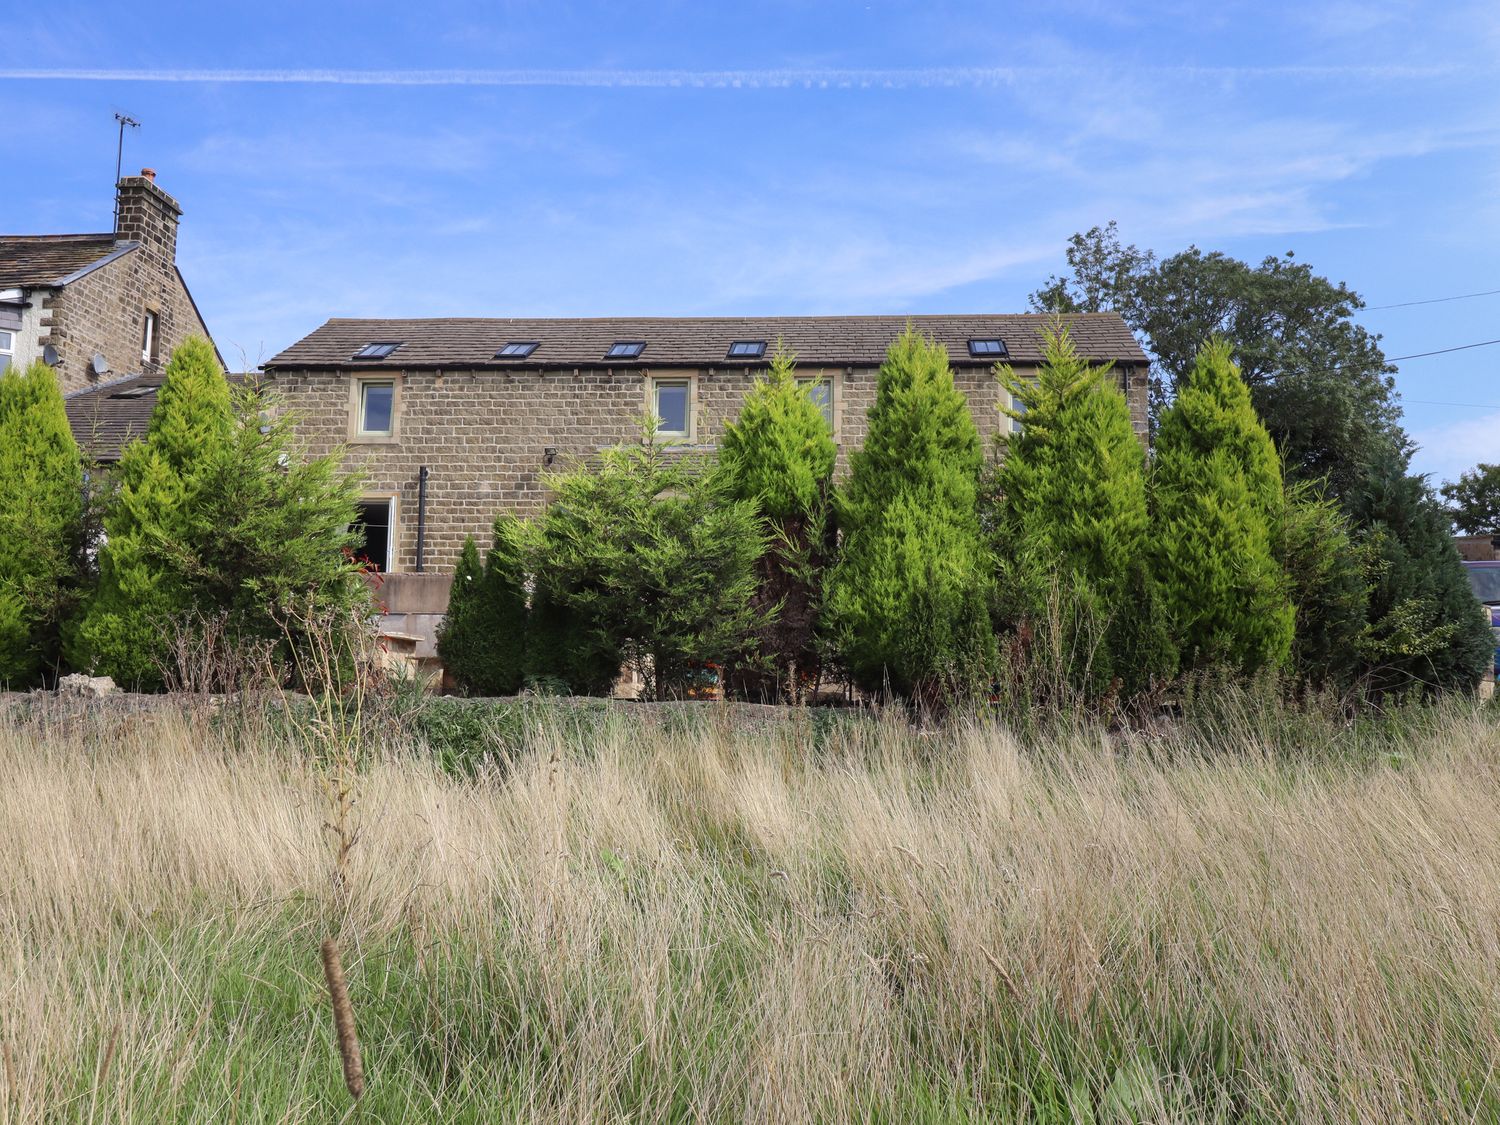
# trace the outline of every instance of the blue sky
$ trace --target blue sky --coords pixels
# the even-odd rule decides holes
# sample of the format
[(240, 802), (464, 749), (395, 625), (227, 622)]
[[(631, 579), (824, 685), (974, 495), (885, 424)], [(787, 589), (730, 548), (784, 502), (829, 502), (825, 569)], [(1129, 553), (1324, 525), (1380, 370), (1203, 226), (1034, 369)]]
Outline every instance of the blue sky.
[[(145, 123), (126, 139), (125, 170), (149, 166), (186, 209), (178, 259), (226, 358), (255, 364), (332, 316), (653, 314), (1016, 311), (1045, 276), (1061, 269), (1068, 234), (1115, 218), (1125, 239), (1167, 254), (1193, 243), (1252, 259), (1289, 250), (1380, 306), (1500, 288), (1500, 5), (1493, 3), (1118, 3), (1077, 0), (1005, 4), (785, 3), (384, 3), (126, 4), (55, 2), (11, 9), (0, 87), (10, 159), (0, 190), (0, 231), (55, 232), (109, 228), (117, 108)], [(1442, 480), (1479, 460), (1500, 461), (1500, 346), (1403, 362), (1398, 379), (1423, 470)], [(1500, 295), (1365, 312), (1392, 357), (1500, 338)]]

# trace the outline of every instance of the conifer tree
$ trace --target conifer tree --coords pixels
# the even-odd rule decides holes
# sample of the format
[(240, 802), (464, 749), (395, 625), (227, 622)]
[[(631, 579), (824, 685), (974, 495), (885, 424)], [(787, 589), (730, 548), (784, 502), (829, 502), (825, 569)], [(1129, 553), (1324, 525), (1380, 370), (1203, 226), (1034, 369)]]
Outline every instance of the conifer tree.
[(549, 476), (547, 483), (557, 499), (530, 531), (533, 566), (546, 597), (573, 612), (594, 636), (596, 654), (617, 651), (641, 678), (652, 698), (665, 698), (685, 689), (697, 666), (722, 663), (741, 651), (754, 622), (755, 564), (764, 548), (764, 532), (754, 504), (734, 497), (725, 473), (715, 465), (671, 451), (655, 438), (655, 420), (647, 419), (641, 443), (603, 450), (598, 466), (581, 466)]
[(53, 370), (38, 362), (24, 371), (12, 364), (0, 372), (0, 686), (22, 687), (34, 683), (44, 670), (55, 667), (58, 658), (60, 623), (76, 590), (83, 511), (83, 469)]
[(909, 328), (891, 345), (880, 370), (865, 443), (851, 458), (851, 476), (836, 502), (843, 538), (840, 559), (828, 579), (827, 609), (831, 635), (842, 661), (859, 687), (872, 692), (887, 691), (924, 703), (939, 703), (984, 689), (993, 670), (995, 649), (988, 607), (990, 560), (980, 530), (977, 507), (978, 480), (983, 458), (980, 440), (964, 396), (956, 388), (944, 348)]
[(526, 576), (519, 534), (519, 521), (513, 516), (502, 514), (494, 522), (492, 545), (482, 565), (472, 536), (467, 538), (455, 573), (448, 609), (438, 636), (438, 652), (447, 670), (467, 694), (485, 696), (512, 695), (521, 689), (524, 681), (527, 622)]
[(1473, 691), (1493, 659), (1494, 640), (1484, 613), (1477, 605), (1449, 531), (1448, 517), (1423, 477), (1409, 474), (1405, 458), (1394, 453), (1375, 464), (1354, 500), (1354, 515), (1375, 558), (1368, 622), (1358, 647), (1367, 686), (1377, 694), (1415, 690), (1427, 694), (1448, 690)]
[(1250, 672), (1287, 663), (1294, 635), (1294, 611), (1276, 551), (1276, 535), (1284, 501), (1279, 458), (1223, 341), (1205, 344), (1194, 367), (1180, 383), (1174, 405), (1162, 416), (1156, 444), (1153, 483), (1155, 508), (1152, 535), (1154, 569), (1162, 606), (1184, 670), (1218, 664)]
[(752, 636), (755, 650), (734, 669), (731, 680), (738, 692), (765, 701), (780, 698), (785, 687), (797, 693), (796, 675), (814, 672), (817, 664), (816, 629), (821, 597), (820, 583), (827, 526), (827, 495), (837, 453), (825, 415), (795, 376), (795, 357), (778, 343), (766, 378), (758, 380), (747, 395), (737, 419), (726, 426), (720, 445), (720, 462), (738, 498), (756, 503), (769, 531), (769, 545), (757, 565), (758, 586), (753, 602), (760, 620)]
[(104, 522), (105, 542), (99, 553), (99, 582), (67, 640), (67, 659), (72, 667), (110, 676), (124, 686), (150, 688), (161, 686), (161, 665), (166, 656), (167, 622), (193, 609), (190, 594), (177, 569), (163, 565), (158, 553), (162, 543), (189, 533), (201, 468), (229, 442), (233, 418), (229, 388), (208, 341), (194, 338), (177, 347), (167, 365), (145, 437), (124, 447), (118, 468), (118, 493)]
[(1044, 361), (1034, 380), (1020, 378), (1007, 366), (997, 367), (997, 376), (1013, 402), (1003, 413), (1024, 424), (1019, 433), (1002, 435), (1004, 460), (997, 479), (1000, 498), (996, 524), (999, 583), (1008, 617), (1025, 624), (1030, 635), (1055, 627), (1061, 635), (1047, 638), (1074, 686), (1092, 692), (1107, 690), (1118, 678), (1128, 690), (1160, 670), (1159, 645), (1152, 644), (1153, 623), (1142, 604), (1149, 522), (1144, 447), (1134, 431), (1128, 402), (1105, 368), (1091, 366), (1081, 358), (1064, 328), (1047, 330)]
[(590, 624), (589, 619), (565, 601), (551, 594), (546, 583), (537, 581), (533, 589), (528, 613), (525, 673), (527, 684), (541, 692), (562, 690), (571, 695), (608, 696), (612, 690), (624, 661), (619, 648)]
[(258, 640), (295, 662), (309, 629), (355, 628), (370, 595), (347, 551), (358, 539), (352, 531), (357, 484), (339, 470), (339, 451), (309, 460), (296, 444), (289, 415), (273, 413), (264, 397), (253, 387), (234, 400), (210, 344), (191, 339), (173, 352), (145, 438), (126, 446), (119, 467), (119, 489), (104, 521), (106, 537), (99, 554), (99, 583), (65, 642), (71, 666), (110, 675), (126, 687), (159, 688), (175, 634), (213, 618), (229, 643)]

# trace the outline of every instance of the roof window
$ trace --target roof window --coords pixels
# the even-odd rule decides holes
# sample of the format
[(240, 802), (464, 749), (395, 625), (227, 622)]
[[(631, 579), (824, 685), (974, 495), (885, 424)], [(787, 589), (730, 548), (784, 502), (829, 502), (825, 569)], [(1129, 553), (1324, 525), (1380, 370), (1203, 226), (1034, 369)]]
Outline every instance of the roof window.
[(645, 346), (645, 341), (616, 341), (607, 352), (605, 358), (610, 359), (626, 359), (639, 357), (642, 353)]
[(139, 399), (156, 394), (159, 385), (143, 385), (128, 388), (118, 391), (110, 395), (110, 399)]
[(1008, 351), (1004, 341), (998, 338), (972, 338), (967, 341), (970, 356), (983, 357), (1008, 357)]
[(764, 355), (766, 347), (765, 341), (733, 341), (730, 346), (728, 353), (728, 358), (759, 358)]
[(370, 342), (355, 352), (353, 358), (359, 360), (377, 360), (387, 358), (400, 347), (402, 342)]
[(540, 344), (534, 341), (512, 341), (507, 343), (496, 353), (495, 358), (528, 358)]

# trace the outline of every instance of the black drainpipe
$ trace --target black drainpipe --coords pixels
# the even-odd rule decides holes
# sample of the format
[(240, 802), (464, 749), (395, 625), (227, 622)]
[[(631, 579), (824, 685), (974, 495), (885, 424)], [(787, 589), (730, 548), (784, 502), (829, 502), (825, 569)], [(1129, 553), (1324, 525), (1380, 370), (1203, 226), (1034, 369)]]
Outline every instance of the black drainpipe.
[(429, 468), (424, 465), (419, 470), (419, 485), (417, 523), (415, 571), (421, 574), (424, 570), (425, 532), (425, 518), (427, 495), (427, 483), (429, 475)]

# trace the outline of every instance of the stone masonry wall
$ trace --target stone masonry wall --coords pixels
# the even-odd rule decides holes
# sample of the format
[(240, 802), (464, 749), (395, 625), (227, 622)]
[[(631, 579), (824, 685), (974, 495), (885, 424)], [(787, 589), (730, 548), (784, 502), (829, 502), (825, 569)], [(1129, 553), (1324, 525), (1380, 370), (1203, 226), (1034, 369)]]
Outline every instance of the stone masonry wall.
[[(59, 351), (58, 376), (64, 394), (130, 374), (159, 372), (170, 358), (171, 350), (191, 335), (209, 336), (171, 262), (165, 264), (137, 250), (112, 261), (43, 299), (42, 344), (52, 343)], [(147, 308), (157, 312), (158, 363), (145, 362), (142, 357), (144, 317)], [(96, 352), (105, 356), (110, 372), (100, 379), (92, 376), (89, 361)]]
[[(63, 393), (84, 389), (102, 380), (91, 372), (90, 361), (95, 353), (103, 354), (110, 368), (105, 380), (141, 373), (156, 374), (166, 365), (173, 349), (191, 335), (209, 336), (175, 266), (179, 210), (175, 201), (146, 176), (124, 178), (119, 186), (117, 239), (139, 243), (138, 247), (42, 298), (40, 347), (51, 343), (61, 356), (56, 369)], [(155, 363), (143, 359), (142, 348), (146, 310), (157, 313)]]
[[(648, 377), (695, 379), (695, 448), (713, 447), (760, 370), (718, 368), (697, 371), (632, 369), (561, 371), (370, 371), (369, 377), (396, 378), (400, 385), (395, 438), (351, 441), (352, 383), (361, 373), (348, 371), (279, 371), (269, 380), (282, 407), (298, 417), (298, 433), (314, 455), (347, 443), (346, 467), (364, 472), (366, 496), (396, 496), (393, 571), (407, 572), (415, 569), (419, 469), (429, 466), (424, 569), (439, 573), (451, 572), (467, 534), (486, 544), (494, 516), (503, 509), (524, 516), (537, 514), (545, 505), (545, 449), (555, 448), (558, 468), (635, 437), (640, 416), (646, 411)], [(863, 441), (876, 386), (875, 368), (802, 369), (799, 375), (830, 378), (835, 392), (835, 436), (840, 448), (840, 471), (846, 470), (848, 452)], [(955, 368), (956, 385), (967, 395), (987, 450), (1004, 420), (995, 408), (1003, 395), (988, 368)], [(1130, 375), (1128, 396), (1138, 431), (1144, 439), (1146, 428), (1146, 371), (1139, 367)]]

